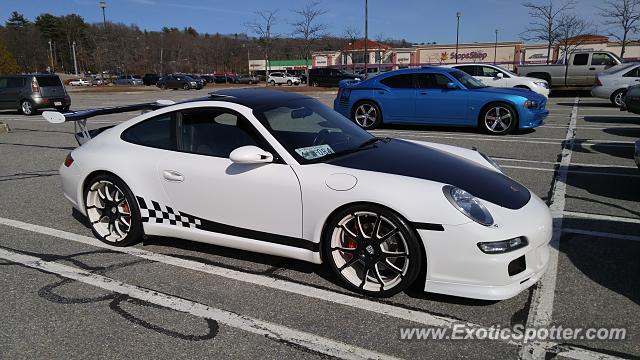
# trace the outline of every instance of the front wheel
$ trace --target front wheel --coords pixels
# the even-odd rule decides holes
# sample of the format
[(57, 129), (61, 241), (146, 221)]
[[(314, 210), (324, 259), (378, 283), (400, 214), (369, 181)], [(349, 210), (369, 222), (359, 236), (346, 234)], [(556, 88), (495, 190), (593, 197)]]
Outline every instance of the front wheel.
[(189, 90), (190, 88), (190, 86), (189, 85), (185, 83), (183, 86), (184, 91), (185, 90)]
[(378, 106), (371, 102), (365, 101), (357, 104), (353, 112), (352, 116), (352, 120), (363, 129), (369, 130), (377, 128), (381, 123), (382, 115), (380, 110)]
[(516, 128), (518, 120), (516, 111), (509, 105), (500, 103), (493, 104), (484, 109), (480, 115), (479, 126), (486, 132), (496, 135), (504, 135), (512, 132)]
[(368, 296), (379, 297), (391, 296), (405, 289), (414, 282), (422, 268), (423, 257), (418, 238), (403, 219), (388, 209), (373, 204), (352, 206), (337, 213), (329, 223), (323, 241), (324, 258), (338, 278), (350, 289)]
[(122, 180), (110, 174), (103, 174), (95, 177), (89, 181), (84, 193), (87, 216), (94, 234), (98, 239), (105, 243), (116, 246), (127, 246), (135, 244), (141, 240), (143, 232), (140, 213), (135, 198), (130, 190)]
[(277, 83), (273, 80), (271, 80), (270, 83), (271, 86), (275, 86), (276, 84)]
[(290, 80), (288, 80), (287, 83), (288, 86), (292, 86), (293, 84), (294, 83)]

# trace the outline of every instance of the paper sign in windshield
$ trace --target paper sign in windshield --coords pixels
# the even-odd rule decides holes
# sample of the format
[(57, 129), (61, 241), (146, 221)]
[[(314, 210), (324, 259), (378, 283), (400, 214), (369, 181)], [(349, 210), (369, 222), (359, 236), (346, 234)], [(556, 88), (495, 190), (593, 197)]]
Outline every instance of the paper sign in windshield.
[(296, 153), (297, 153), (305, 159), (307, 160), (311, 160), (319, 158), (335, 153), (331, 147), (326, 144), (314, 146), (295, 149)]

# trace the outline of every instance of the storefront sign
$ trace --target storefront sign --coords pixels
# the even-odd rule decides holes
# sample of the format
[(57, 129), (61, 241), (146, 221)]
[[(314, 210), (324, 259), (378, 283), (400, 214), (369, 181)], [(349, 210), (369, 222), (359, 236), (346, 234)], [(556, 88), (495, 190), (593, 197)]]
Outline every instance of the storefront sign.
[(410, 62), (410, 53), (397, 53), (396, 56), (396, 63), (401, 64), (409, 64)]
[(316, 56), (315, 59), (315, 66), (327, 66), (327, 57), (325, 56)]
[(488, 53), (481, 51), (470, 51), (472, 52), (462, 53), (457, 54), (454, 52), (449, 53), (445, 52), (442, 52), (440, 58), (441, 61), (446, 61), (450, 59), (466, 60), (468, 59), (477, 61), (481, 61), (488, 57)]

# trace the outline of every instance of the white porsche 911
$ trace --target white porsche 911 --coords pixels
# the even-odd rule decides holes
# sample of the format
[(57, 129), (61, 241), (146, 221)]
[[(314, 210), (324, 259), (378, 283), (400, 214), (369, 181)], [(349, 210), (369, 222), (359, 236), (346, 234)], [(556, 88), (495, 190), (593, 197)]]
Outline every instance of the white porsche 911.
[[(482, 299), (507, 299), (534, 284), (546, 270), (552, 227), (550, 212), (544, 202), (520, 184), (504, 175), (494, 162), (477, 151), (438, 144), (375, 137), (316, 100), (299, 94), (266, 90), (238, 89), (213, 92), (209, 97), (178, 103), (168, 101), (66, 113), (44, 112), (43, 116), (52, 123), (72, 121), (80, 128), (76, 136), (81, 146), (70, 152), (60, 169), (65, 197), (90, 221), (95, 236), (110, 245), (125, 246), (139, 242), (144, 235), (180, 238), (328, 265), (347, 288), (373, 297), (390, 296), (410, 286), (422, 273), (425, 291)], [(87, 130), (87, 120), (94, 116), (136, 110), (152, 110), (108, 129)]]

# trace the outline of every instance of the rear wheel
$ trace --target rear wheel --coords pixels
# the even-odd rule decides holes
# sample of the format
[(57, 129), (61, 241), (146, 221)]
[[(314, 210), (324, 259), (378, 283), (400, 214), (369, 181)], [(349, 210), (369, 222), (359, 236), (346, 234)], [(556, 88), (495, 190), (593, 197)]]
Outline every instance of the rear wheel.
[(624, 89), (620, 89), (618, 90), (617, 90), (611, 95), (610, 100), (612, 104), (618, 107), (621, 107), (623, 104), (623, 99), (625, 91)]
[(311, 83), (312, 87), (318, 87), (319, 85), (317, 81), (314, 81)]
[(501, 103), (496, 103), (488, 106), (481, 112), (480, 117), (479, 124), (482, 129), (490, 134), (503, 135), (510, 133), (516, 128), (518, 120), (516, 111), (509, 105)]
[(275, 86), (276, 84), (277, 83), (273, 80), (271, 80), (270, 83), (271, 86)]
[(140, 241), (143, 234), (140, 213), (135, 199), (132, 193), (123, 181), (111, 174), (100, 174), (89, 181), (84, 193), (85, 205), (87, 212), (87, 216), (94, 234), (98, 239), (108, 244), (116, 246), (129, 246)]
[(422, 267), (423, 255), (416, 235), (408, 226), (405, 221), (393, 212), (383, 207), (368, 204), (349, 207), (337, 213), (329, 223), (323, 239), (324, 258), (338, 278), (351, 290), (370, 296), (385, 297), (393, 295), (405, 289), (413, 283)]
[(23, 114), (29, 116), (34, 115), (35, 110), (33, 105), (31, 101), (24, 99), (26, 100), (22, 100), (20, 104), (20, 110), (22, 113)]
[(369, 130), (377, 128), (381, 124), (382, 116), (381, 112), (379, 108), (374, 102), (365, 101), (357, 104), (353, 112), (352, 116), (352, 120), (363, 129)]

